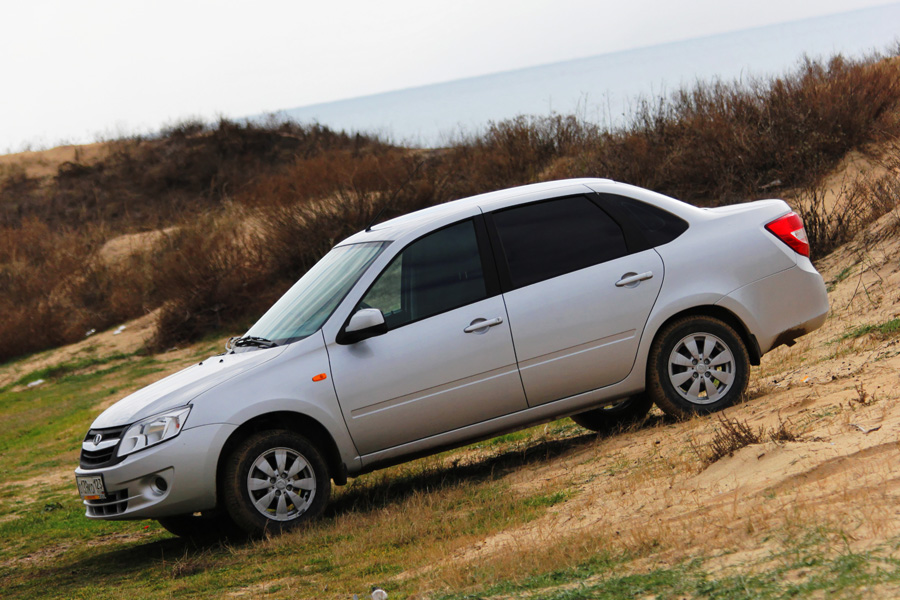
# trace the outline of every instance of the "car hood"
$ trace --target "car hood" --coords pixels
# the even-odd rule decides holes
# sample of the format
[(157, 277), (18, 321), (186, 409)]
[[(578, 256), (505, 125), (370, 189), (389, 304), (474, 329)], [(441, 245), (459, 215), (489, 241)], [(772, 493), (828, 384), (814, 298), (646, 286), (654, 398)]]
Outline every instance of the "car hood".
[[(169, 409), (186, 405), (199, 395), (280, 355), (286, 346), (214, 356), (154, 383), (120, 400), (106, 410), (94, 422), (91, 428), (106, 428), (126, 425)], [(187, 426), (192, 426), (189, 420)]]

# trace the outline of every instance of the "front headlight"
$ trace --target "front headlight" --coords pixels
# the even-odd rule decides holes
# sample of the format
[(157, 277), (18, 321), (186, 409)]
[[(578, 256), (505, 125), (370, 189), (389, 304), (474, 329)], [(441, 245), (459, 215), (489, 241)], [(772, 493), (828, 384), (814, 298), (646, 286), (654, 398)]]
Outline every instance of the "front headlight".
[(137, 422), (130, 426), (124, 434), (119, 445), (118, 456), (121, 457), (154, 445), (178, 435), (182, 429), (190, 411), (191, 407), (189, 406), (150, 417)]

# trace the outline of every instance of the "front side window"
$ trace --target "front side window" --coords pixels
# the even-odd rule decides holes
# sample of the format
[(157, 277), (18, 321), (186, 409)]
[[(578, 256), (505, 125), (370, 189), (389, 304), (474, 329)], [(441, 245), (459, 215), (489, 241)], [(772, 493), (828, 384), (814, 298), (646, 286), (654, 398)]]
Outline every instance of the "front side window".
[(583, 195), (524, 205), (498, 211), (491, 214), (509, 270), (512, 288), (522, 287), (624, 256), (628, 253), (624, 235), (618, 224), (593, 202)]
[(246, 334), (271, 340), (279, 344), (297, 340), (309, 336), (320, 328), (369, 266), (388, 244), (384, 242), (369, 242), (337, 247), (333, 249), (317, 263), (272, 306)]
[(364, 296), (357, 308), (379, 308), (384, 315), (387, 326), (391, 329), (478, 301), (487, 297), (485, 280), (473, 222), (468, 220), (429, 234), (413, 242), (397, 255)]

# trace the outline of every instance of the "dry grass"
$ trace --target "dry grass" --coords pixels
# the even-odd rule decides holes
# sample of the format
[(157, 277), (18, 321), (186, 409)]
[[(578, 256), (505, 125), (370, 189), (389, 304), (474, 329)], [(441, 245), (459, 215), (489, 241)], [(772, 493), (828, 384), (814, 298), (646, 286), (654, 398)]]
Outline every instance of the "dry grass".
[(746, 422), (733, 419), (728, 419), (718, 414), (718, 423), (712, 438), (701, 445), (692, 440), (691, 448), (703, 466), (707, 467), (725, 457), (733, 456), (735, 452), (750, 445), (761, 444), (766, 441), (779, 442), (791, 442), (798, 441), (799, 437), (790, 422), (779, 419), (779, 425), (768, 430), (761, 426), (755, 429)]
[(828, 255), (837, 247), (850, 241), (869, 224), (895, 209), (900, 201), (900, 155), (897, 141), (893, 140), (879, 148), (879, 156), (870, 158), (871, 168), (853, 172), (845, 171), (837, 186), (825, 177), (796, 191), (790, 199), (803, 220), (808, 237), (816, 258)]

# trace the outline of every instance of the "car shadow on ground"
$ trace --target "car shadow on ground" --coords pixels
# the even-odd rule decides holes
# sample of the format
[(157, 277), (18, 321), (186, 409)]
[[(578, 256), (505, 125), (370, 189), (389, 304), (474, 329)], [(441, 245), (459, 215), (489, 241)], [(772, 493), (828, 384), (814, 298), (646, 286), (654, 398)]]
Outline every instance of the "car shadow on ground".
[(584, 429), (580, 435), (558, 439), (543, 439), (526, 443), (521, 446), (502, 451), (466, 463), (425, 465), (421, 471), (378, 478), (372, 482), (351, 483), (348, 487), (341, 490), (326, 508), (325, 518), (334, 518), (344, 513), (377, 510), (420, 492), (432, 491), (467, 483), (498, 479), (517, 469), (549, 460), (604, 439), (619, 435), (627, 435), (635, 430), (665, 425), (675, 421), (669, 417), (660, 415), (650, 415), (642, 423), (625, 429), (604, 433), (595, 433)]

